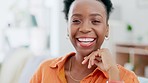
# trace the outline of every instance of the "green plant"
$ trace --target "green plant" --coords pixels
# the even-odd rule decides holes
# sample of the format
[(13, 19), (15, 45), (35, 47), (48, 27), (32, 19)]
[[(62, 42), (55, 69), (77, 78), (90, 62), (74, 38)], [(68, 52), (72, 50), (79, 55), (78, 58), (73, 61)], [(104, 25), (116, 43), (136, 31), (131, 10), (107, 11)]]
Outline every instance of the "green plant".
[(127, 26), (127, 31), (131, 32), (133, 29), (131, 25), (129, 23)]

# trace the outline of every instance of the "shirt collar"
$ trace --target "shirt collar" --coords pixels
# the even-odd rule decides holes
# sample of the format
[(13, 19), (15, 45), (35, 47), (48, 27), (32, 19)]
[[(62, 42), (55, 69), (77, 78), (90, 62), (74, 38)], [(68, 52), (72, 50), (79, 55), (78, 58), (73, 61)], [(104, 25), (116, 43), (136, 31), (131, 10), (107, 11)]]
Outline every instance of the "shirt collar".
[(54, 61), (50, 63), (52, 64), (48, 65), (52, 68), (60, 67), (61, 68), (64, 64), (68, 57), (75, 55), (75, 54), (76, 53), (72, 52), (70, 53), (65, 56), (63, 56), (59, 58), (55, 58), (55, 60), (52, 60)]
[(107, 72), (103, 70), (99, 67), (98, 67), (95, 69), (101, 71), (106, 78), (109, 78), (109, 76)]
[[(49, 66), (52, 68), (57, 68), (57, 66), (59, 71), (63, 66), (65, 62), (68, 58), (68, 57), (76, 55), (75, 54), (75, 52), (71, 52), (73, 53), (70, 53), (65, 56), (63, 56), (59, 58), (57, 58), (54, 60), (53, 61)], [(98, 67), (93, 71), (92, 75), (93, 74), (94, 74), (99, 71), (101, 71), (106, 78), (109, 78), (109, 76), (107, 72), (100, 69), (102, 68)]]

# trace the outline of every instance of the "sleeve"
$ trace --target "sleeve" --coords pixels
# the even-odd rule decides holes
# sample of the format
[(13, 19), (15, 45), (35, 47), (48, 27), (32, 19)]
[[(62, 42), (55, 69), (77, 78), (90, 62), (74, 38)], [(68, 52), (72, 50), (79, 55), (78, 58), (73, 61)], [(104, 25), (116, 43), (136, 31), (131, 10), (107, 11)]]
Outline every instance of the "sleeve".
[(41, 71), (41, 66), (39, 66), (39, 67), (36, 72), (35, 72), (30, 80), (30, 83), (41, 83), (42, 74)]
[(118, 81), (112, 80), (105, 82), (108, 83), (140, 83), (137, 77), (134, 73), (130, 74), (129, 72), (130, 77), (129, 78), (127, 74), (126, 78), (127, 77), (124, 81)]
[(136, 76), (134, 72), (133, 73), (133, 79), (131, 83), (140, 83), (137, 76)]
[(140, 83), (136, 75), (133, 71), (128, 70), (123, 67), (119, 65), (118, 65), (120, 72), (120, 77), (122, 81), (123, 79), (124, 83)]
[(134, 72), (129, 72), (123, 77), (127, 79), (124, 80), (124, 83), (140, 83), (137, 77)]

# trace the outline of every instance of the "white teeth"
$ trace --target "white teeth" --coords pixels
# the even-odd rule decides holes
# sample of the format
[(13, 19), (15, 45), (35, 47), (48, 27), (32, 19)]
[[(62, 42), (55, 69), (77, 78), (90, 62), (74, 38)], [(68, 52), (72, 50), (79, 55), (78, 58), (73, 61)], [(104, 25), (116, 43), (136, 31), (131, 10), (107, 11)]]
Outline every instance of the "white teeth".
[(77, 39), (81, 42), (90, 42), (94, 41), (94, 38), (79, 38)]

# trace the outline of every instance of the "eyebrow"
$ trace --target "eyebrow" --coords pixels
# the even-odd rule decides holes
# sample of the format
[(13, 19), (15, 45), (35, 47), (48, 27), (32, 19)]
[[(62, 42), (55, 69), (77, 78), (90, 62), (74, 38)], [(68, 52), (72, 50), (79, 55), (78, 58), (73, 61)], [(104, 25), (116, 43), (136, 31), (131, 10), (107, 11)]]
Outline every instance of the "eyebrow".
[(90, 16), (99, 16), (103, 18), (103, 16), (102, 15), (97, 13), (98, 14), (94, 13), (96, 14), (90, 14)]
[[(90, 16), (99, 16), (103, 18), (103, 16), (102, 15), (97, 13), (94, 13), (89, 15)], [(80, 14), (74, 14), (70, 17), (78, 16), (76, 17), (82, 17), (82, 15)]]
[(76, 17), (82, 17), (82, 15), (80, 14), (74, 14), (70, 17), (78, 16)]

